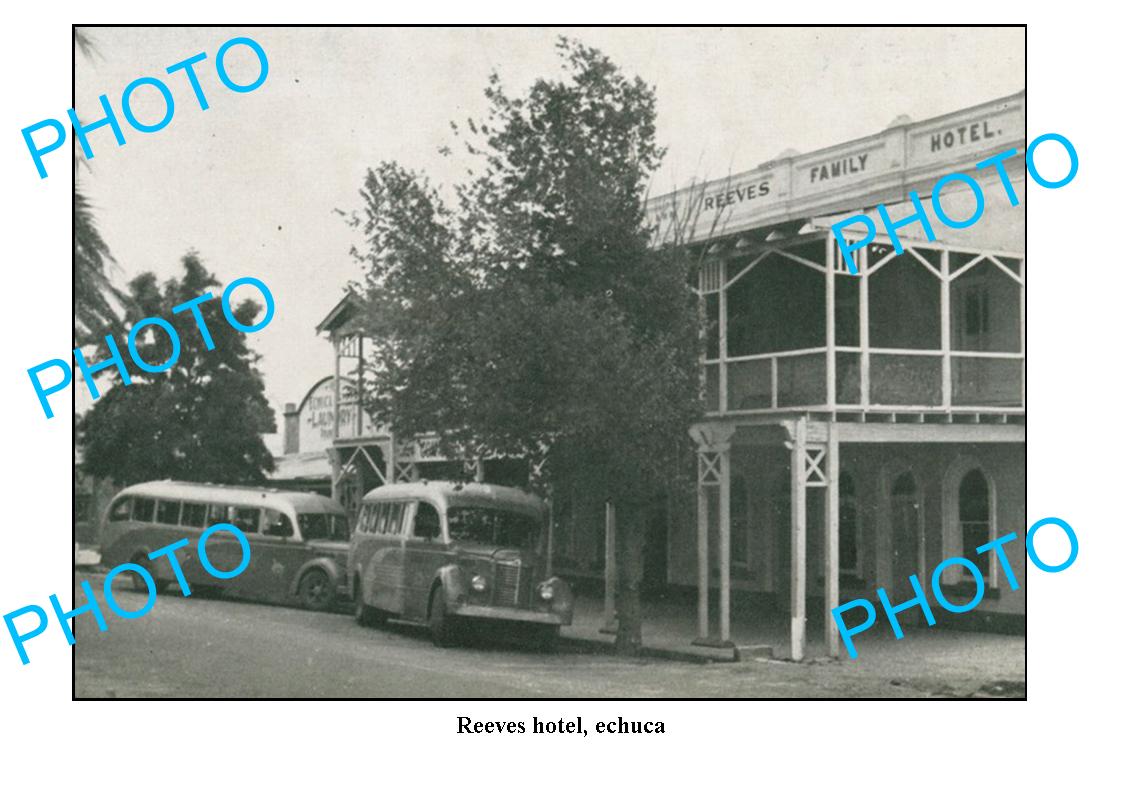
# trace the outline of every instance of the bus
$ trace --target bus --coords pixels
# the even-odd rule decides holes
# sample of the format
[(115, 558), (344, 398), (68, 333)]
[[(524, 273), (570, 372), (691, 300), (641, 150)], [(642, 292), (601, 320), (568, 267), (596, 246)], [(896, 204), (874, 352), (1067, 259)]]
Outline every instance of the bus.
[(545, 504), (535, 496), (518, 489), (487, 484), (425, 481), (389, 484), (374, 489), (365, 496), (351, 542), (347, 567), (356, 620), (363, 625), (381, 623), (391, 617), (428, 625), (436, 646), (455, 645), (470, 623), (484, 621), (516, 622), (536, 637), (545, 649), (556, 646), (559, 628), (572, 622), (574, 600), (568, 584), (547, 572)]
[[(177, 581), (166, 555), (150, 561), (148, 554), (185, 537), (193, 543), (174, 551), (190, 588), (218, 589), (231, 596), (273, 603), (296, 604), (312, 610), (330, 610), (347, 591), (345, 578), (349, 531), (345, 510), (338, 502), (314, 493), (164, 480), (131, 485), (118, 493), (105, 511), (100, 530), (102, 561), (110, 567), (129, 562), (146, 567), (160, 591)], [(251, 555), (247, 570), (230, 580), (220, 580), (207, 573), (197, 557), (197, 539), (209, 527), (217, 523), (231, 523), (243, 532), (250, 545)], [(231, 534), (216, 533), (207, 539), (207, 560), (220, 571), (233, 571), (242, 560), (241, 543)], [(148, 587), (138, 574), (133, 575), (133, 587), (144, 592)]]

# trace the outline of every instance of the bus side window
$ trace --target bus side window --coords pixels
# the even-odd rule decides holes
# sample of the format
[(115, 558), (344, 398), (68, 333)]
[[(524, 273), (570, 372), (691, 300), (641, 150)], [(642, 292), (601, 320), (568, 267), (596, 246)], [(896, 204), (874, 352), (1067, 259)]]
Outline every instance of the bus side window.
[(285, 538), (293, 536), (293, 526), (292, 522), (288, 516), (282, 512), (272, 509), (264, 509), (263, 534), (267, 536)]
[(132, 519), (137, 521), (152, 522), (154, 518), (156, 503), (155, 499), (147, 498), (134, 498), (133, 502)]
[(378, 504), (369, 503), (364, 505), (360, 521), (361, 532), (365, 534), (373, 534), (374, 530)]
[(440, 538), (440, 519), (437, 509), (431, 504), (421, 501), (418, 505), (413, 534), (414, 538), (433, 539)]
[(128, 520), (130, 516), (131, 498), (127, 497), (117, 499), (113, 504), (109, 516), (110, 521), (119, 521)]
[(259, 531), (260, 510), (255, 507), (235, 507), (231, 523), (247, 534), (257, 534)]
[(388, 504), (384, 503), (379, 503), (375, 505), (375, 512), (373, 522), (373, 533), (381, 535), (385, 533)]
[(392, 535), (399, 535), (401, 532), (401, 524), (404, 506), (402, 503), (389, 504), (389, 509), (385, 533)]
[(170, 501), (160, 500), (157, 507), (156, 519), (157, 523), (174, 525), (179, 524), (181, 504), (179, 501)]
[(184, 502), (183, 507), (180, 524), (184, 526), (195, 528), (205, 527), (207, 518), (207, 507), (205, 504)]
[(362, 504), (359, 510), (355, 525), (354, 532), (357, 534), (363, 534), (367, 533), (367, 524), (370, 513), (370, 504)]
[(220, 523), (229, 523), (232, 516), (232, 511), (231, 507), (221, 504), (210, 504), (208, 510), (206, 524), (208, 527)]

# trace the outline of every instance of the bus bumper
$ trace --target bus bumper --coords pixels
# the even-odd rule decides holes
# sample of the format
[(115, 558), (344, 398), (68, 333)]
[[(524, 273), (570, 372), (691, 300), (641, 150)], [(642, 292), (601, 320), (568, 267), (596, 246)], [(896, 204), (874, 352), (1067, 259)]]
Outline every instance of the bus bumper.
[(462, 604), (449, 609), (449, 612), (461, 617), (523, 622), (548, 625), (566, 625), (571, 624), (558, 614), (515, 608), (508, 608), (489, 606), (480, 606), (468, 604)]

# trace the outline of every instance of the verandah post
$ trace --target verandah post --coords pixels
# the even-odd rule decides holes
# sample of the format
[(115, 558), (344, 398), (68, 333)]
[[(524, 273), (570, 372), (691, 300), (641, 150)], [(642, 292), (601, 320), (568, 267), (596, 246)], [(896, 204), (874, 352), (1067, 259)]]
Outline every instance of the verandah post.
[(731, 579), (731, 518), (730, 514), (731, 498), (731, 475), (730, 470), (731, 460), (730, 445), (727, 443), (722, 446), (718, 455), (720, 468), (719, 489), (720, 518), (719, 523), (720, 580), (719, 617), (720, 640), (724, 643), (730, 642), (730, 601)]
[(806, 607), (806, 478), (805, 470), (806, 450), (806, 418), (800, 417), (794, 424), (794, 437), (791, 448), (791, 613), (790, 627), (792, 660), (802, 661), (805, 653)]
[(827, 423), (828, 438), (826, 457), (826, 490), (824, 527), (826, 536), (825, 579), (825, 639), (829, 657), (835, 658), (839, 656), (840, 637), (831, 612), (839, 603), (839, 479), (840, 475), (839, 446), (835, 420)]
[(703, 455), (699, 452), (697, 456), (699, 470), (697, 484), (697, 547), (698, 567), (697, 571), (698, 587), (697, 619), (698, 627), (698, 639), (706, 639), (709, 634), (708, 614), (709, 610), (709, 553), (708, 548), (709, 526), (708, 496), (703, 474)]
[(604, 581), (605, 592), (603, 621), (601, 632), (608, 633), (615, 633), (617, 625), (616, 605), (617, 572), (616, 539), (616, 522), (615, 507), (612, 501), (608, 499), (605, 503), (605, 560)]

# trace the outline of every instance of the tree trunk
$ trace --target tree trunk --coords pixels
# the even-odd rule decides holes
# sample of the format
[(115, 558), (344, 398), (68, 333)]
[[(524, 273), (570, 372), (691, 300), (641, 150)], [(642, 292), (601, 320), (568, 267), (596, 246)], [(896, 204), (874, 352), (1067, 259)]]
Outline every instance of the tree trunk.
[(615, 650), (618, 655), (637, 655), (642, 645), (641, 622), (640, 584), (642, 577), (642, 548), (645, 526), (644, 521), (645, 513), (635, 505), (618, 507), (616, 539), (616, 611), (618, 623)]

